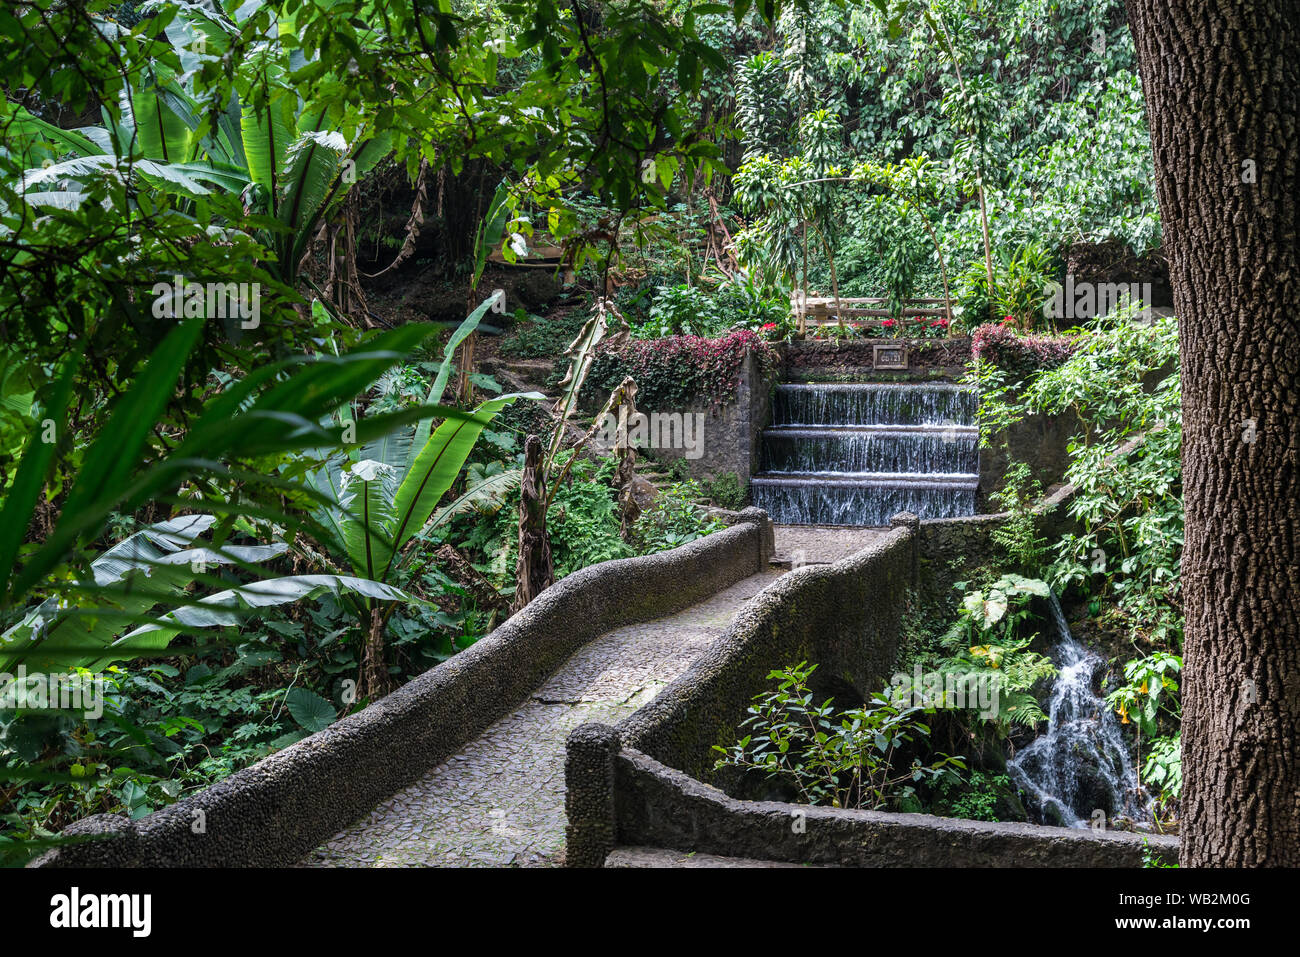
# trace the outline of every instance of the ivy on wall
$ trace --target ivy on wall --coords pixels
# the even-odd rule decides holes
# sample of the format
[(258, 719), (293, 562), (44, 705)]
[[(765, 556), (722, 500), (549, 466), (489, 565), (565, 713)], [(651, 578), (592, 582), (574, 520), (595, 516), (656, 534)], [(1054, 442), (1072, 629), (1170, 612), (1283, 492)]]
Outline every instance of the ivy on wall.
[(627, 376), (634, 378), (638, 385), (637, 404), (641, 408), (666, 410), (686, 408), (698, 399), (706, 400), (711, 407), (726, 403), (735, 398), (746, 353), (753, 352), (765, 374), (771, 372), (779, 359), (776, 350), (752, 330), (737, 330), (721, 337), (673, 336), (657, 339), (633, 340), (597, 356), (584, 388), (584, 402), (595, 405)]
[(1039, 370), (1059, 367), (1073, 355), (1077, 346), (1076, 338), (1070, 335), (1052, 336), (1019, 335), (1009, 324), (1005, 323), (980, 325), (972, 334), (972, 357), (1006, 373), (1009, 381), (1018, 381)]

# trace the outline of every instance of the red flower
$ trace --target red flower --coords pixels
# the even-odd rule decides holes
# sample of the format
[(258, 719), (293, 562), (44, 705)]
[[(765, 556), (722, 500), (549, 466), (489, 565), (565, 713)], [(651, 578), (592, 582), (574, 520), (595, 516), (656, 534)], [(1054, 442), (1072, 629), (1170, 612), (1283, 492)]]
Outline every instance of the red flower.
[(777, 328), (777, 324), (774, 322), (768, 322), (761, 326), (762, 331), (769, 331)]
[(891, 319), (887, 319), (883, 321), (882, 325), (887, 328), (892, 328), (895, 324), (895, 320)]

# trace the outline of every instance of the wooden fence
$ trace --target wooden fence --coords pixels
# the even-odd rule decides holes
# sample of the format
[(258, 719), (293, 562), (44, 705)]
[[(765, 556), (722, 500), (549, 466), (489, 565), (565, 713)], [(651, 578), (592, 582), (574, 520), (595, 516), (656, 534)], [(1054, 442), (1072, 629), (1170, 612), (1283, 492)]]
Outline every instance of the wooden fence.
[[(792, 315), (800, 324), (801, 329), (808, 325), (817, 326), (843, 322), (858, 324), (869, 322), (879, 323), (886, 319), (901, 317), (888, 308), (889, 300), (882, 298), (811, 297), (804, 298), (797, 291), (791, 298)], [(942, 318), (951, 320), (951, 302), (941, 299), (918, 298), (903, 300), (901, 318)]]

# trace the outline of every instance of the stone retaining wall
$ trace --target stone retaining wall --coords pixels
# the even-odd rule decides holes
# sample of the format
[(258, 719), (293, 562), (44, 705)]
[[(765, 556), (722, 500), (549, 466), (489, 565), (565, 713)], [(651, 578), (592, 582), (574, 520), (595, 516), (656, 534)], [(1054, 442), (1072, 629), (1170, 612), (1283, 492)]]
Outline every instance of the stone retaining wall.
[(764, 513), (750, 508), (738, 514), (736, 525), (671, 551), (592, 565), (563, 579), (479, 642), (370, 706), (192, 796), (134, 822), (123, 816), (97, 815), (74, 824), (62, 833), (83, 840), (51, 851), (33, 863), (39, 866), (280, 866), (292, 864), (387, 797), (414, 782), (527, 698), (528, 694), (585, 643), (614, 628), (675, 613), (765, 568), (772, 554), (772, 529)]
[(707, 397), (698, 397), (684, 409), (667, 410), (646, 408), (643, 412), (679, 412), (683, 414), (703, 416), (703, 440), (697, 458), (689, 458), (683, 449), (657, 448), (653, 450), (654, 460), (667, 464), (679, 459), (686, 460), (692, 479), (716, 479), (727, 472), (735, 474), (742, 488), (747, 488), (750, 478), (759, 468), (762, 432), (771, 420), (771, 396), (775, 375), (764, 373), (758, 360), (752, 352), (747, 352), (740, 371), (735, 396), (727, 402), (715, 404)]

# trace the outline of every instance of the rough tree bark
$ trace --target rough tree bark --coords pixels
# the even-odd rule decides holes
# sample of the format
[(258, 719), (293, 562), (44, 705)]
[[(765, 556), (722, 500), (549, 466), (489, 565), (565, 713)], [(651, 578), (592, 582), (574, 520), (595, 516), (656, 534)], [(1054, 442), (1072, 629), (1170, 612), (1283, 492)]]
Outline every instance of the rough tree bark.
[(1154, 147), (1158, 197), (1180, 330), (1184, 428), (1183, 472), (1186, 518), (1183, 578), (1186, 623), (1184, 687), (1182, 864), (1189, 866), (1300, 866), (1300, 394), (1300, 254), (1296, 218), (1300, 208), (1300, 0), (1128, 0)]
[(519, 548), (516, 571), (517, 585), (511, 613), (519, 612), (538, 594), (554, 582), (554, 573), (551, 550), (546, 525), (546, 478), (543, 466), (544, 451), (539, 436), (529, 434), (525, 444), (525, 461), (520, 491), (519, 526)]
[(382, 608), (375, 606), (370, 612), (359, 671), (359, 679), (358, 697), (372, 701), (378, 700), (390, 692), (391, 682), (385, 659), (384, 650), (385, 646), (384, 635), (386, 619)]

